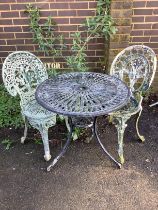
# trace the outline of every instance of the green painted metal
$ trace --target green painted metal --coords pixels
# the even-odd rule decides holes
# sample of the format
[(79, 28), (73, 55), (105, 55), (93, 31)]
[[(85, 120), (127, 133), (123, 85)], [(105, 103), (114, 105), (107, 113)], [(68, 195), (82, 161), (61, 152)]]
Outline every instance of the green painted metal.
[(48, 111), (38, 104), (35, 98), (35, 94), (36, 88), (39, 84), (48, 78), (47, 72), (45, 67), (43, 63), (36, 56), (29, 52), (25, 51), (17, 51), (8, 55), (3, 64), (2, 71), (2, 75), (4, 84), (9, 93), (13, 96), (19, 95), (20, 97), (21, 113), (23, 117), (25, 124), (24, 134), (21, 139), (21, 143), (25, 143), (24, 142), (27, 136), (28, 123), (33, 127), (39, 130), (42, 137), (44, 148), (44, 157), (47, 162), (51, 157), (50, 153), (48, 135), (48, 131), (49, 127), (56, 125), (56, 114)]
[(111, 113), (110, 118), (115, 125), (117, 129), (118, 135), (118, 152), (120, 160), (122, 164), (124, 163), (123, 148), (123, 141), (125, 128), (127, 127), (127, 122), (130, 117), (135, 114), (139, 113), (136, 123), (136, 128), (138, 136), (141, 141), (145, 141), (144, 136), (140, 135), (138, 128), (138, 122), (142, 112), (142, 105), (143, 95), (149, 88), (153, 80), (156, 71), (157, 61), (156, 55), (152, 49), (146, 46), (142, 45), (134, 45), (129, 47), (128, 47), (121, 51), (116, 57), (111, 65), (110, 74), (115, 76), (119, 78), (125, 82), (130, 88), (131, 92), (131, 96), (128, 104), (118, 111)]

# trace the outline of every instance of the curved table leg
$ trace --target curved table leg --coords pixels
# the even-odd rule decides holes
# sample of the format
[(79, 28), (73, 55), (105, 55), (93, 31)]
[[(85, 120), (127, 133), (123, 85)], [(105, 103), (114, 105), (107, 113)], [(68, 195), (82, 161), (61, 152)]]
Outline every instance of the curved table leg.
[(47, 171), (50, 171), (51, 167), (55, 167), (54, 166), (58, 161), (64, 154), (68, 148), (70, 144), (72, 136), (73, 128), (73, 126), (71, 118), (70, 119), (70, 129), (67, 140), (64, 146), (59, 154), (50, 164), (47, 168)]
[(113, 156), (106, 150), (99, 137), (97, 132), (96, 125), (97, 117), (94, 118), (93, 126), (93, 130), (94, 134), (96, 137), (96, 138), (104, 152), (108, 155), (111, 160), (113, 160), (118, 167), (121, 168), (121, 164), (117, 161), (113, 158), (115, 157), (111, 157)]

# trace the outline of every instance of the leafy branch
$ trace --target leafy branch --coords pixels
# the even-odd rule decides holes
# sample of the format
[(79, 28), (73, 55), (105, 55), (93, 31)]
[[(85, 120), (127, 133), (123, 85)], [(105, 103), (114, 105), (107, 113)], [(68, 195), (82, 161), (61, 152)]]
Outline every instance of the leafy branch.
[(74, 54), (70, 56), (67, 58), (67, 63), (72, 70), (85, 71), (88, 69), (86, 65), (86, 57), (87, 55), (83, 52), (86, 50), (86, 46), (91, 39), (102, 37), (106, 39), (107, 40), (114, 34), (115, 34), (117, 30), (115, 26), (114, 27), (114, 22), (110, 14), (110, 10), (111, 0), (98, 0), (97, 5), (96, 12), (96, 16), (92, 17), (86, 19), (86, 21), (82, 26), (86, 27), (88, 35), (89, 36), (84, 39), (82, 37), (82, 33), (80, 32), (76, 32), (73, 36), (73, 44), (71, 48), (72, 53)]
[(33, 6), (29, 4), (30, 5), (26, 5), (26, 8), (25, 13), (29, 13), (28, 14), (30, 18), (30, 22), (29, 27), (30, 25), (31, 32), (33, 32), (33, 42), (38, 44), (39, 46), (39, 50), (44, 52), (47, 55), (52, 55), (54, 61), (54, 57), (57, 57), (62, 55), (62, 50), (65, 46), (63, 40), (63, 36), (61, 35), (57, 36), (54, 34), (56, 23), (53, 21), (51, 16), (48, 16), (47, 20), (46, 21), (43, 25), (39, 23), (40, 19), (40, 9)]
[[(87, 71), (88, 69), (86, 62), (86, 58), (87, 56), (85, 52), (87, 47), (88, 42), (92, 39), (102, 37), (108, 40), (110, 36), (116, 33), (116, 27), (114, 26), (114, 22), (110, 14), (110, 10), (111, 0), (97, 0), (96, 15), (93, 17), (87, 18), (85, 22), (79, 27), (84, 27), (87, 29), (82, 32), (77, 32), (72, 35), (73, 41), (71, 48), (71, 55), (66, 57), (66, 62), (69, 68), (74, 71)], [(57, 37), (54, 33), (56, 24), (52, 19), (51, 17), (48, 17), (47, 21), (42, 25), (39, 24), (40, 18), (40, 9), (36, 8), (31, 5), (26, 5), (26, 11), (29, 15), (30, 19), (30, 28), (33, 33), (33, 41), (39, 45), (39, 49), (47, 54), (52, 56), (52, 57), (55, 62), (55, 57), (62, 56), (62, 50), (67, 47), (64, 43), (63, 36), (61, 35)], [(82, 36), (85, 32), (89, 35), (85, 38)]]

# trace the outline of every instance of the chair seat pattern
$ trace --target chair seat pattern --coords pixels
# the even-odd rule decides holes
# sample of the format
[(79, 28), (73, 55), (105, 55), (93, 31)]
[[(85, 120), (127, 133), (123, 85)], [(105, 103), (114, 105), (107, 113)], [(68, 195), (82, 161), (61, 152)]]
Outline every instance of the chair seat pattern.
[(33, 100), (28, 102), (22, 110), (23, 114), (28, 117), (30, 118), (41, 119), (41, 120), (46, 118), (53, 117), (53, 116), (56, 117), (56, 114), (53, 113), (45, 109), (37, 103), (36, 99)]
[(130, 97), (129, 101), (128, 102), (124, 107), (117, 111), (111, 114), (113, 115), (122, 116), (120, 115), (125, 115), (129, 114), (129, 109), (132, 115), (133, 112), (133, 114), (138, 112), (140, 109), (141, 104), (142, 100), (140, 101), (136, 100), (134, 97)]

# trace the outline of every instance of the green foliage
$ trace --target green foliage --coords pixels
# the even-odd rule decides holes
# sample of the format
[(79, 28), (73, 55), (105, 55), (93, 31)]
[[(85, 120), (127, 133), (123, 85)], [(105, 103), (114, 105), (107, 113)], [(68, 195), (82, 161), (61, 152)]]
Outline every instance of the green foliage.
[(25, 12), (29, 15), (30, 19), (30, 29), (32, 33), (33, 31), (33, 39), (34, 43), (38, 43), (39, 47), (39, 50), (44, 52), (47, 55), (52, 55), (53, 59), (56, 57), (61, 56), (61, 52), (62, 50), (65, 46), (63, 42), (63, 36), (61, 35), (57, 36), (56, 37), (54, 33), (56, 24), (52, 19), (51, 16), (48, 16), (48, 17), (44, 24), (41, 24), (39, 23), (40, 19), (40, 12), (39, 8), (37, 8), (29, 4), (29, 5), (26, 6), (26, 8)]
[(17, 97), (11, 97), (7, 92), (4, 86), (2, 85), (0, 85), (0, 127), (8, 127), (12, 126), (16, 128), (18, 127), (22, 127), (23, 125), (23, 121), (21, 115), (19, 98)]
[(0, 143), (4, 145), (6, 150), (8, 150), (12, 147), (13, 143), (14, 142), (9, 139), (5, 139)]
[(63, 115), (57, 115), (56, 119), (57, 123), (65, 124), (63, 123), (65, 123), (65, 119)]
[[(115, 26), (114, 27), (114, 22), (110, 14), (110, 8), (111, 0), (98, 0), (97, 5), (96, 12), (96, 16), (92, 17), (86, 19), (86, 22), (80, 27), (84, 27), (83, 26), (87, 29), (81, 33), (82, 32), (76, 32), (73, 36), (73, 44), (71, 48), (71, 50), (73, 53), (71, 56), (67, 57), (67, 63), (70, 68), (70, 69), (78, 71), (87, 71), (88, 69), (86, 65), (86, 59), (87, 55), (84, 53), (86, 49), (86, 46), (91, 39), (102, 37), (108, 40), (110, 36), (111, 36), (116, 33), (117, 30)], [(88, 37), (84, 38), (82, 38), (82, 33), (86, 33), (87, 31)]]
[(42, 145), (43, 143), (41, 139), (35, 139), (35, 144)]
[[(77, 32), (72, 35), (73, 39), (73, 43), (71, 47), (71, 56), (65, 57), (68, 67), (73, 71), (81, 71), (83, 72), (88, 70), (86, 63), (86, 58), (87, 56), (85, 52), (87, 47), (87, 43), (92, 39), (100, 37), (104, 37), (107, 40), (111, 36), (116, 33), (116, 27), (114, 26), (114, 22), (110, 14), (110, 10), (111, 0), (97, 0), (96, 16), (91, 17), (86, 19), (85, 23), (82, 24), (81, 27), (85, 27), (85, 30), (82, 32)], [(27, 5), (26, 13), (29, 14), (30, 20), (30, 28), (33, 33), (33, 41), (39, 45), (39, 49), (47, 54), (52, 56), (53, 62), (55, 59), (55, 57), (62, 56), (62, 49), (66, 48), (62, 35), (56, 37), (54, 33), (55, 29), (55, 23), (50, 16), (42, 26), (40, 23), (40, 10), (31, 5)], [(83, 33), (87, 33), (89, 37), (83, 37)], [(57, 72), (50, 71), (54, 73)]]
[(73, 141), (77, 140), (83, 133), (83, 129), (78, 127), (75, 127), (74, 132), (73, 130), (72, 137)]
[(49, 77), (56, 76), (58, 74), (57, 69), (53, 68), (48, 68), (47, 71)]
[(86, 19), (85, 26), (89, 27), (88, 28), (88, 33), (89, 31), (90, 35), (92, 38), (97, 37), (104, 37), (106, 40), (110, 38), (109, 37), (116, 33), (117, 30), (115, 26), (114, 27), (114, 22), (110, 14), (110, 8), (111, 0), (98, 0), (96, 11), (96, 16), (89, 18)]
[(88, 70), (87, 66), (86, 65), (86, 56), (87, 56), (84, 51), (86, 50), (86, 44), (87, 44), (83, 38), (82, 40), (81, 33), (82, 32), (77, 32), (73, 34), (72, 33), (73, 40), (73, 44), (71, 48), (71, 52), (74, 53), (70, 56), (69, 56), (66, 58), (67, 64), (69, 67), (71, 69), (75, 71), (79, 71), (84, 72)]

